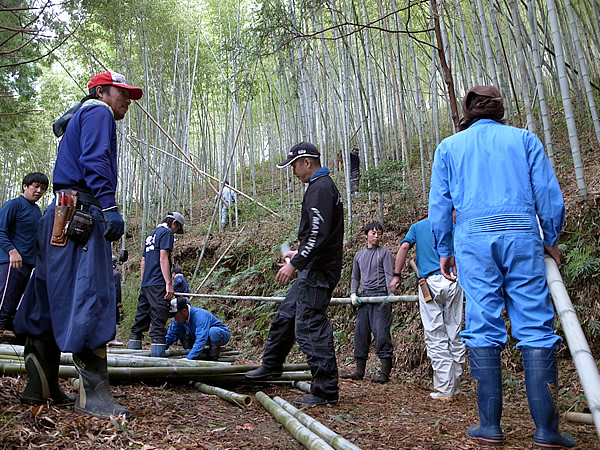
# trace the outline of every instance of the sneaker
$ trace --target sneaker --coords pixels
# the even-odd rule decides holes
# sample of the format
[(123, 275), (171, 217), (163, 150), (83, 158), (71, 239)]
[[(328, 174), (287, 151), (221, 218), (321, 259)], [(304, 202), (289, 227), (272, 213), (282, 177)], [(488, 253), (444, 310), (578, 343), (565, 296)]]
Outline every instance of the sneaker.
[(430, 397), (433, 399), (444, 401), (454, 401), (455, 399), (454, 397), (450, 395), (444, 394), (437, 392), (432, 392), (431, 394), (430, 392)]
[(299, 405), (313, 405), (330, 404), (336, 404), (339, 398), (337, 395), (327, 398), (309, 394), (309, 395), (298, 397), (293, 401), (294, 404)]
[(114, 346), (114, 347), (118, 346), (122, 346), (124, 345), (123, 342), (121, 342), (115, 339), (114, 339), (110, 341), (105, 345), (110, 346)]

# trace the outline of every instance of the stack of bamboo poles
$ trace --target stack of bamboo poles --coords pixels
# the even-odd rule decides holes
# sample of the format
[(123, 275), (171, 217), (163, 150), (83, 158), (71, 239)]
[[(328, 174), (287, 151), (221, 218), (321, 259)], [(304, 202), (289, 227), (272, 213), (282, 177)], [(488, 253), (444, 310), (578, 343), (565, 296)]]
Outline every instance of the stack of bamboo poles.
[[(249, 406), (252, 402), (251, 397), (206, 384), (208, 382), (215, 384), (246, 383), (252, 384), (278, 382), (292, 383), (311, 379), (310, 373), (305, 372), (309, 368), (307, 364), (284, 365), (282, 375), (262, 381), (247, 380), (244, 375), (247, 371), (255, 369), (258, 365), (234, 365), (228, 362), (217, 361), (189, 360), (180, 357), (188, 351), (175, 350), (167, 351), (167, 358), (155, 358), (147, 356), (149, 352), (142, 350), (132, 350), (118, 349), (109, 351), (107, 355), (108, 371), (111, 380), (126, 380), (168, 378), (185, 379), (189, 380), (195, 388), (203, 392), (216, 395), (241, 407)], [(0, 374), (9, 374), (26, 373), (22, 346), (12, 345), (0, 345)], [(59, 377), (70, 379), (78, 379), (78, 374), (73, 364), (73, 359), (71, 353), (63, 353), (60, 360)], [(237, 353), (224, 348), (224, 353), (233, 357)], [(308, 389), (305, 382), (300, 388)], [(78, 380), (72, 380), (76, 386)]]
[[(233, 365), (229, 363), (197, 360), (190, 360), (179, 358), (154, 358), (145, 356), (144, 351), (130, 351), (126, 354), (121, 353), (109, 352), (107, 357), (109, 377), (113, 380), (159, 378), (184, 378), (193, 381), (212, 381), (220, 383), (256, 383), (245, 378), (245, 372), (255, 369), (258, 365)], [(0, 373), (26, 373), (23, 356), (23, 347), (14, 345), (0, 345)], [(270, 378), (265, 382), (278, 381), (305, 381), (311, 379), (311, 374), (304, 372), (309, 369), (307, 364), (284, 365), (282, 376)], [(61, 355), (61, 364), (59, 368), (59, 377), (64, 378), (77, 377), (71, 354), (65, 353)]]
[(284, 426), (296, 440), (310, 450), (323, 450), (327, 449), (346, 450), (360, 450), (360, 448), (323, 425), (315, 419), (301, 411), (279, 397), (272, 399), (261, 391), (256, 393), (256, 398), (266, 410), (270, 412), (276, 420)]

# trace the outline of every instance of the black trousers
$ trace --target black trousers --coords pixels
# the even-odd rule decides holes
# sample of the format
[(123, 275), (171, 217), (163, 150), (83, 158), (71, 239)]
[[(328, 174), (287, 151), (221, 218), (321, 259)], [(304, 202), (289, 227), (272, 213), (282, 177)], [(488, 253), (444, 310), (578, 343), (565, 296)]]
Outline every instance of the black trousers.
[[(358, 308), (355, 327), (354, 342), (355, 347), (354, 352), (355, 359), (367, 359), (372, 335), (375, 340), (377, 356), (381, 359), (393, 358), (393, 346), (391, 338), (390, 328), (392, 323), (392, 309), (391, 304), (379, 303), (381, 304), (364, 304)], [(388, 293), (372, 293), (366, 292), (362, 295), (369, 296), (384, 296)]]
[(332, 293), (340, 277), (341, 270), (316, 270), (306, 269), (299, 273), (286, 297), (280, 306), (277, 314), (271, 325), (269, 336), (265, 345), (263, 360), (263, 366), (273, 370), (279, 370), (283, 364), (296, 339), (301, 350), (306, 354), (313, 378), (311, 385), (311, 394), (327, 398), (338, 398), (338, 372), (333, 339), (333, 330), (326, 314), (326, 310), (331, 298)]
[(141, 339), (144, 332), (148, 331), (152, 323), (152, 328), (149, 333), (152, 343), (164, 344), (166, 335), (165, 325), (169, 315), (170, 301), (165, 299), (166, 290), (166, 286), (148, 286), (146, 287), (141, 287), (134, 324), (131, 329), (131, 338)]
[(9, 263), (2, 263), (0, 266), (0, 329), (13, 329), (13, 319), (22, 296), (28, 283), (34, 266), (30, 264), (23, 264), (20, 269), (11, 268)]

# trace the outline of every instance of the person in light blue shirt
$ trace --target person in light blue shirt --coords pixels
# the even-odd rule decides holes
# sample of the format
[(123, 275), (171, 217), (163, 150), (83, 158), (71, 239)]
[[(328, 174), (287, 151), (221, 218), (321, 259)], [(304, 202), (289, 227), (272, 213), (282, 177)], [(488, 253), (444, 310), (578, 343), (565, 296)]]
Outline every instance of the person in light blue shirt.
[[(500, 354), (507, 341), (507, 332), (501, 313), (505, 307), (511, 322), (511, 331), (522, 353), (529, 407), (536, 426), (534, 441), (536, 445), (551, 447), (572, 447), (575, 443), (570, 435), (558, 432), (558, 409), (556, 404), (558, 380), (556, 348), (562, 339), (554, 332), (554, 310), (548, 294), (544, 256), (544, 250), (559, 264), (560, 258), (557, 241), (565, 219), (565, 208), (559, 184), (539, 139), (532, 132), (503, 125), (504, 106), (500, 92), (494, 86), (476, 86), (465, 94), (460, 132), (443, 140), (436, 150), (432, 171), (429, 205), (429, 218), (442, 273), (447, 279), (456, 280), (449, 268), (456, 266), (466, 298), (464, 341), (469, 350), (472, 376), (478, 380), (478, 397), (480, 424), (469, 428), (468, 435), (473, 438), (499, 444), (505, 439), (500, 424), (502, 408), (502, 384)], [(454, 206), (457, 215), (453, 251), (451, 210)]]
[(231, 336), (228, 328), (211, 313), (201, 308), (190, 306), (186, 297), (179, 297), (171, 301), (171, 305), (170, 312), (173, 316), (173, 320), (167, 332), (166, 339), (166, 346), (168, 347), (184, 337), (189, 336), (193, 342), (192, 347), (186, 357), (189, 361), (198, 358), (208, 343), (209, 351), (208, 359), (214, 361), (218, 360), (221, 347), (229, 342)]
[(224, 229), (227, 224), (228, 220), (228, 215), (229, 209), (232, 204), (236, 202), (237, 197), (235, 192), (231, 188), (228, 181), (225, 180), (221, 196), (221, 211), (220, 226), (221, 230)]
[(462, 374), (466, 351), (459, 334), (462, 326), (463, 302), (463, 292), (458, 282), (448, 280), (441, 274), (439, 260), (434, 250), (430, 221), (426, 218), (412, 225), (402, 241), (396, 257), (394, 272), (390, 285), (394, 293), (398, 294), (397, 289), (409, 250), (416, 244), (416, 261), (419, 279), (423, 279), (430, 295), (426, 299), (422, 286), (419, 290), (419, 306), (428, 357), (432, 360), (434, 392), (429, 393), (433, 399), (444, 400), (453, 400), (460, 392), (460, 378)]

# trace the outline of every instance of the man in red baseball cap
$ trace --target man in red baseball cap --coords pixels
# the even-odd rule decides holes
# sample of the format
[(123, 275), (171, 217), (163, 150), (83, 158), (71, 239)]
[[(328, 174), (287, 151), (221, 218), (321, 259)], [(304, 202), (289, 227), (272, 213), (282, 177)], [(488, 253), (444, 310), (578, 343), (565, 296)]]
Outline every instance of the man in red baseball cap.
[(100, 86), (111, 85), (120, 87), (129, 90), (129, 98), (132, 100), (138, 100), (142, 97), (143, 93), (142, 89), (132, 86), (128, 85), (123, 75), (115, 72), (108, 71), (95, 75), (88, 84), (88, 89), (91, 89), (95, 87)]
[(115, 338), (116, 329), (115, 289), (112, 268), (111, 242), (119, 240), (124, 233), (124, 222), (115, 200), (118, 170), (116, 121), (123, 119), (132, 100), (142, 97), (142, 90), (127, 84), (121, 75), (109, 71), (93, 77), (89, 84), (90, 92), (60, 125), (61, 136), (53, 176), (53, 188), (56, 198), (46, 210), (39, 223), (37, 241), (39, 250), (34, 271), (14, 321), (14, 332), (25, 339), (25, 363), (29, 378), (20, 400), (29, 403), (44, 404), (49, 399), (57, 403), (67, 403), (74, 400), (61, 391), (58, 382), (58, 370), (61, 351), (73, 353), (73, 360), (80, 377), (79, 394), (75, 400), (75, 411), (99, 417), (129, 413), (115, 401), (109, 389), (105, 344)]

